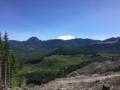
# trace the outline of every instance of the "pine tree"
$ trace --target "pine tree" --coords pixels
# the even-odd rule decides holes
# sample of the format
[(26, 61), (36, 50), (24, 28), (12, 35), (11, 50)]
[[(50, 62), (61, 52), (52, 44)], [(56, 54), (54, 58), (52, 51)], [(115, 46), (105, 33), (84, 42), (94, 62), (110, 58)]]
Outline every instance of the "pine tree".
[(10, 57), (9, 59), (10, 55), (10, 47), (8, 39), (8, 37), (7, 33), (5, 33), (4, 38), (4, 49), (5, 53), (4, 51), (5, 57), (5, 71), (6, 69), (5, 74), (6, 78), (5, 79), (7, 88), (8, 87), (10, 87)]
[(10, 83), (6, 80), (8, 80), (7, 76), (8, 78), (8, 56), (9, 52), (8, 51), (9, 47), (8, 46), (8, 41), (7, 34), (6, 32), (4, 36), (4, 40), (3, 43), (4, 41), (3, 45), (4, 49), (3, 47), (3, 55), (2, 68), (2, 76), (4, 87), (8, 87), (8, 83)]
[(5, 60), (6, 62), (5, 57), (4, 44), (4, 43), (1, 33), (0, 35), (0, 43), (1, 55), (0, 60), (1, 58), (1, 80), (0, 78), (1, 82), (1, 85), (2, 83), (1, 87), (5, 87), (6, 85), (6, 64)]
[(10, 75), (9, 79), (10, 83), (10, 87), (12, 87), (12, 83), (15, 70), (16, 60), (15, 55), (13, 54), (11, 54), (11, 58), (10, 67), (10, 73), (9, 77)]
[(3, 83), (2, 80), (3, 76), (2, 78), (2, 67), (3, 55), (3, 45), (2, 34), (0, 32), (0, 83), (2, 84)]
[(7, 33), (5, 33), (4, 38), (4, 49), (5, 53), (4, 53), (7, 59), (9, 57), (10, 53), (10, 47), (8, 39), (8, 37)]
[(0, 57), (2, 57), (2, 50), (3, 52), (2, 48), (3, 50), (3, 45), (2, 36), (0, 32)]
[(15, 58), (14, 54), (11, 53), (10, 48), (8, 37), (7, 33), (6, 32), (3, 38), (2, 37), (1, 32), (0, 34), (0, 81), (2, 85), (1, 87), (5, 88), (4, 89), (8, 87), (11, 87), (12, 86), (12, 82), (15, 66)]

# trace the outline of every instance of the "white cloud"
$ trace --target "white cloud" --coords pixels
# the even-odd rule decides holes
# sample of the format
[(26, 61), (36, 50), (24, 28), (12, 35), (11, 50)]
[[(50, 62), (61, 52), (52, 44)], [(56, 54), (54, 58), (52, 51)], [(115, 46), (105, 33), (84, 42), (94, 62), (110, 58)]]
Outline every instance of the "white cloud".
[(75, 37), (70, 35), (66, 35), (58, 37), (58, 39), (64, 40), (68, 40), (75, 39)]

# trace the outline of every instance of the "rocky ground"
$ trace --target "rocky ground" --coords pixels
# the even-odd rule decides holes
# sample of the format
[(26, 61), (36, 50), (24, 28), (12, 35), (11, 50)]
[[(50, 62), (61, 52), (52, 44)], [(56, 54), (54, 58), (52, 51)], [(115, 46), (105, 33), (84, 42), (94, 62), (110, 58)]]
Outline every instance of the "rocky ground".
[[(30, 90), (120, 90), (120, 73), (115, 73), (117, 74), (104, 75), (92, 74), (94, 75), (86, 76), (82, 75), (82, 76), (71, 77), (59, 79), (52, 81), (47, 84), (39, 86), (37, 86), (27, 89)], [(25, 90), (27, 90), (26, 88)]]
[(118, 68), (120, 68), (120, 60), (106, 60), (102, 62), (95, 62), (90, 64), (86, 66), (76, 70), (76, 71), (73, 72), (66, 76), (70, 77), (73, 76), (71, 77), (77, 76), (82, 74), (83, 75), (87, 75), (96, 74), (100, 74), (109, 73), (113, 71), (113, 69)]

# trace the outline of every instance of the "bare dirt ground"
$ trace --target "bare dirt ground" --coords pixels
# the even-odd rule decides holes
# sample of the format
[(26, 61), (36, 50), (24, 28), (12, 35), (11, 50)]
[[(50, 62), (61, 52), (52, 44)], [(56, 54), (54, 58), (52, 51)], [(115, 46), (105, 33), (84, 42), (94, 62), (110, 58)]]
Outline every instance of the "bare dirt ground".
[(30, 90), (120, 90), (120, 73), (115, 73), (117, 74), (104, 75), (92, 74), (94, 75), (86, 76), (82, 75), (82, 76), (71, 77), (59, 79), (52, 81), (47, 84), (41, 85), (42, 86), (37, 86), (27, 89)]
[(120, 67), (120, 60), (113, 60), (115, 61), (109, 60), (105, 60), (107, 61), (99, 62), (92, 63), (86, 66), (76, 70), (77, 71), (74, 71), (66, 76), (70, 77), (77, 76), (83, 74), (81, 75), (85, 74), (84, 75), (99, 74), (103, 74), (108, 72), (108, 73), (112, 71), (113, 69), (118, 68)]
[(120, 90), (120, 73), (111, 73), (111, 69), (112, 71), (115, 67), (116, 68), (120, 67), (120, 60), (105, 60), (107, 61), (100, 62), (96, 62), (79, 69), (73, 72), (68, 75), (67, 74), (67, 78), (58, 79), (50, 82), (47, 84), (40, 86), (36, 86), (28, 89), (31, 90)]

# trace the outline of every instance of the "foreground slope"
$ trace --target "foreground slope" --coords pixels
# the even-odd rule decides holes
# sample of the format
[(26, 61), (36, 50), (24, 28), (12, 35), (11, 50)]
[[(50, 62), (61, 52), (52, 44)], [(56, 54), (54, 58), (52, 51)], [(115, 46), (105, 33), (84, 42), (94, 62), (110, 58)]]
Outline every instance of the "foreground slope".
[(27, 89), (30, 90), (120, 90), (120, 73), (115, 73), (117, 74), (103, 75), (97, 75), (93, 74), (95, 75), (86, 76), (82, 75), (84, 76), (69, 77), (69, 78), (58, 79), (54, 81), (50, 82), (47, 84), (41, 86), (37, 86)]
[[(27, 87), (27, 89), (25, 90), (120, 90), (120, 61), (119, 59), (115, 59), (117, 60), (105, 60), (101, 62), (100, 61), (98, 62), (94, 62), (77, 70), (70, 74), (65, 78), (57, 79), (50, 82), (49, 83), (38, 86), (36, 85), (32, 87)], [(117, 73), (116, 71), (117, 69)]]
[(68, 76), (75, 76), (83, 74), (85, 75), (96, 74), (97, 73), (98, 74), (102, 74), (111, 72), (115, 71), (115, 70), (120, 68), (120, 60), (104, 60), (106, 61), (95, 62), (88, 65), (79, 69), (78, 69), (75, 71), (69, 74)]

